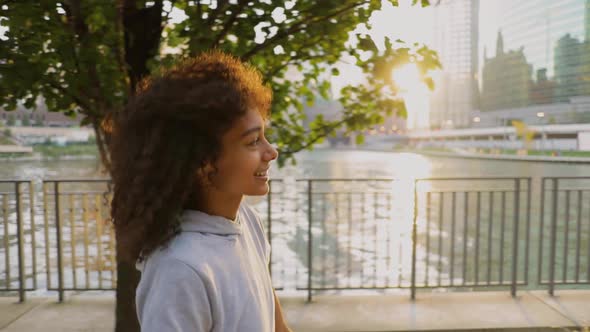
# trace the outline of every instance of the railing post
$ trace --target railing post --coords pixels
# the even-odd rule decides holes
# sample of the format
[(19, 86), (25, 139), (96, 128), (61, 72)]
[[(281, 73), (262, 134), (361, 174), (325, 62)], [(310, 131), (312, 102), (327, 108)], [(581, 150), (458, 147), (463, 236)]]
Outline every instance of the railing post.
[(269, 254), (269, 261), (268, 266), (269, 274), (272, 279), (272, 226), (271, 207), (272, 185), (272, 181), (269, 181), (269, 188), (267, 196), (267, 215), (268, 219), (267, 235), (269, 243), (271, 246), (271, 250)]
[(411, 279), (411, 300), (415, 300), (416, 290), (416, 261), (417, 239), (417, 227), (418, 205), (418, 200), (417, 189), (418, 181), (416, 178), (414, 181), (414, 207), (413, 212), (412, 235), (412, 256)]
[(55, 181), (54, 184), (55, 213), (56, 231), (56, 237), (58, 257), (57, 256), (58, 266), (58, 292), (59, 302), (64, 302), (63, 269), (62, 253), (61, 234), (60, 210), (59, 187), (59, 182)]
[(530, 248), (530, 227), (531, 207), (532, 183), (532, 179), (529, 177), (527, 180), (527, 200), (526, 221), (526, 225), (525, 227), (526, 231), (525, 254), (525, 272), (524, 280), (527, 286), (529, 283), (529, 258), (530, 252), (529, 254)]
[(515, 189), (513, 219), (514, 217), (513, 244), (512, 271), (511, 294), (512, 298), (516, 296), (517, 273), (518, 261), (518, 247), (519, 229), (520, 207), (520, 178), (515, 179)]
[(537, 281), (540, 286), (543, 280), (542, 276), (543, 268), (543, 247), (545, 239), (544, 238), (545, 216), (545, 200), (546, 182), (546, 178), (542, 176), (541, 181), (541, 197), (539, 209), (540, 220), (539, 235), (538, 239), (539, 239), (538, 251), (537, 255), (538, 259), (537, 270)]
[(313, 268), (312, 259), (312, 205), (313, 207), (312, 200), (312, 180), (308, 180), (307, 200), (308, 202), (308, 258), (308, 291), (307, 302), (312, 302), (312, 270)]
[[(551, 242), (550, 246), (551, 248), (549, 268), (549, 293), (552, 297), (554, 294), (555, 265), (556, 245), (557, 220), (558, 198), (558, 181), (557, 177), (552, 179), (553, 185), (552, 210), (551, 235)], [(542, 259), (541, 257), (538, 259)]]
[(24, 260), (23, 239), (23, 222), (21, 205), (21, 201), (20, 182), (16, 180), (15, 185), (16, 204), (17, 226), (17, 234), (18, 256), (18, 263), (19, 285), (19, 302), (24, 302), (25, 300)]
[(37, 290), (37, 246), (35, 232), (36, 234), (35, 213), (34, 186), (32, 181), (28, 181), (28, 186), (29, 193), (30, 215), (31, 240), (32, 258), (32, 262), (33, 284), (33, 288)]

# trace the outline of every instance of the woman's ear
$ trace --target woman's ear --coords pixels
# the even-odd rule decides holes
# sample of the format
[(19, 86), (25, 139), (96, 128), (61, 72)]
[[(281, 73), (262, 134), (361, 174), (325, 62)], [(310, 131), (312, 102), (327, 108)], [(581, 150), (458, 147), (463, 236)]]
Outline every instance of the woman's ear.
[(212, 186), (213, 185), (212, 178), (216, 170), (212, 163), (208, 162), (205, 165), (197, 170), (197, 177), (198, 181), (206, 187)]

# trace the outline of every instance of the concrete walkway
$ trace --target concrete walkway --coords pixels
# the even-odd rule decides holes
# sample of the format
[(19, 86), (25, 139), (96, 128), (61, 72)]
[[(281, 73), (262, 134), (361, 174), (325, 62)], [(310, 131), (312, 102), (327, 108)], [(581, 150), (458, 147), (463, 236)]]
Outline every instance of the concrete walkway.
[[(337, 296), (316, 296), (313, 303), (307, 304), (303, 298), (282, 297), (281, 302), (291, 326), (295, 332), (313, 332), (326, 331), (339, 332), (362, 331), (366, 332), (389, 331), (487, 331), (590, 331), (590, 290), (559, 290), (556, 297), (551, 297), (545, 292), (520, 292), (517, 298), (511, 298), (507, 292), (452, 293), (419, 293), (416, 302), (410, 301), (407, 295)], [(114, 295), (70, 295), (64, 303), (57, 303), (55, 298), (33, 298), (22, 304), (17, 304), (17, 297), (0, 297), (0, 332), (75, 331), (113, 331), (114, 317)]]

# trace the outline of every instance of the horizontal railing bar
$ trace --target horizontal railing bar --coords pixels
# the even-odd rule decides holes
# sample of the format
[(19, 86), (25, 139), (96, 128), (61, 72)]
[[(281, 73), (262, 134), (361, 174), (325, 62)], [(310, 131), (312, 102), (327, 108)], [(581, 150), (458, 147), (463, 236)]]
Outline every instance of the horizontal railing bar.
[[(497, 190), (479, 190), (475, 191), (471, 190), (470, 191), (460, 190), (447, 191), (443, 190), (427, 191), (420, 191), (419, 189), (419, 193), (466, 193), (470, 194), (481, 193), (502, 193), (500, 192), (511, 193), (516, 192), (516, 190), (510, 189), (499, 189)], [(528, 192), (525, 190), (519, 190), (519, 192)]]
[(578, 192), (576, 191), (589, 192), (590, 190), (590, 188), (584, 189), (574, 188), (570, 188), (572, 189), (560, 189), (556, 190), (552, 189), (545, 189), (545, 192)]
[[(61, 191), (57, 194), (62, 195), (73, 195), (96, 194), (107, 194), (112, 192), (106, 191), (85, 191), (81, 192), (73, 191)], [(50, 196), (55, 196), (55, 193), (48, 193), (45, 195)]]
[(532, 179), (532, 177), (459, 177), (455, 178), (451, 177), (442, 177), (438, 178), (436, 177), (434, 178), (418, 178), (414, 180), (419, 181), (444, 181), (455, 180), (459, 181), (474, 180), (507, 180), (505, 181), (514, 180), (519, 180), (517, 179), (523, 180)]
[[(116, 290), (116, 286), (113, 286), (113, 288), (104, 288), (106, 287), (100, 288), (79, 288), (81, 287), (74, 288), (70, 288), (66, 287), (62, 288), (62, 290), (67, 291), (114, 291)], [(59, 291), (59, 288), (55, 287), (51, 287), (53, 288), (47, 288), (47, 290), (52, 291)]]
[[(400, 286), (396, 285), (392, 286), (361, 287), (363, 286), (357, 287), (312, 287), (311, 290), (314, 291), (322, 291), (345, 290), (369, 290), (392, 289), (410, 289), (412, 285), (404, 285)], [(511, 282), (506, 284), (479, 285), (463, 286), (465, 285), (442, 285), (438, 286), (434, 285), (426, 286), (417, 285), (414, 287), (421, 289), (451, 288), (457, 288), (455, 289), (466, 288), (472, 288), (505, 287), (511, 287)], [(306, 287), (297, 287), (296, 290), (302, 291), (311, 289)], [(526, 286), (526, 283), (517, 283), (517, 285), (522, 286)]]
[(551, 180), (556, 179), (558, 180), (563, 179), (567, 180), (578, 179), (586, 179), (590, 180), (590, 176), (582, 176), (578, 177), (574, 176), (567, 176), (561, 177), (557, 176), (559, 177), (543, 177), (540, 179), (545, 180)]
[[(557, 282), (559, 281), (554, 281), (553, 284), (556, 285), (590, 285), (590, 281), (578, 281), (573, 280), (570, 282), (571, 281), (562, 282), (564, 281)], [(542, 285), (549, 285), (550, 282), (547, 280), (548, 281), (543, 281), (538, 284)]]
[[(314, 189), (313, 193), (316, 194), (364, 194), (368, 195), (377, 194), (392, 194), (392, 192), (388, 190), (380, 191), (348, 191), (344, 190), (325, 192), (327, 191), (315, 191)], [(300, 194), (305, 194), (308, 192), (306, 191), (298, 191), (295, 193)]]
[(388, 181), (400, 181), (400, 179), (388, 178), (307, 178), (309, 179), (303, 178), (299, 178), (301, 179), (295, 179), (296, 182), (305, 182), (309, 181), (318, 182), (328, 182), (332, 181), (347, 182), (355, 182), (359, 181), (368, 182), (375, 181), (379, 182), (384, 181), (390, 182)]
[(46, 183), (70, 183), (89, 182), (95, 183), (102, 182), (111, 182), (111, 179), (52, 179), (48, 180), (44, 180), (41, 182)]

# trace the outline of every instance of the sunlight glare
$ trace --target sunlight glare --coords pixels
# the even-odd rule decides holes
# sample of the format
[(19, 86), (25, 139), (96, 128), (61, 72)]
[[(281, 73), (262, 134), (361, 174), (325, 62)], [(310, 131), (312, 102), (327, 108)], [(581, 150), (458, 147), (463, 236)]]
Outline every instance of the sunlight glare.
[(412, 129), (425, 128), (429, 126), (429, 106), (428, 99), (429, 91), (424, 82), (422, 82), (418, 68), (415, 63), (410, 63), (393, 70), (392, 75), (393, 80), (400, 90), (400, 96), (404, 99), (408, 114), (407, 121), (406, 121), (408, 129)]
[(414, 63), (410, 63), (402, 66), (398, 68), (393, 70), (392, 77), (394, 81), (400, 88), (404, 92), (411, 91), (416, 89), (420, 89), (423, 84), (420, 79), (420, 75), (417, 67)]

